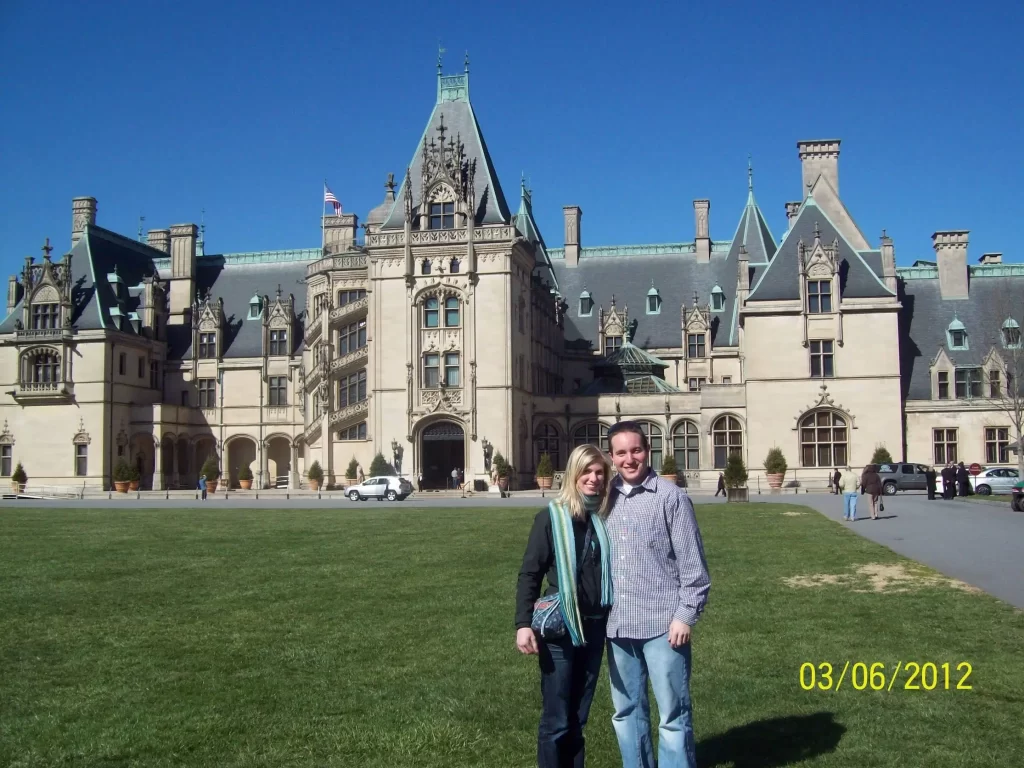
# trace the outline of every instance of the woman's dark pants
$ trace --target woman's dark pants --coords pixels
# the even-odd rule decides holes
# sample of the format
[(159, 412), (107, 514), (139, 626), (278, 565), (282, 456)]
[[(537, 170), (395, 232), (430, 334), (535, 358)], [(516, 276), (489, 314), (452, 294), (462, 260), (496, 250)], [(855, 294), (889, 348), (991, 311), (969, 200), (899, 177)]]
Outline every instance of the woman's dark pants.
[(557, 640), (545, 641), (538, 638), (541, 677), (542, 709), (538, 732), (538, 768), (583, 768), (585, 757), (585, 741), (583, 732), (586, 725), (604, 653), (606, 619), (584, 619), (583, 628), (586, 645), (575, 647), (567, 635)]

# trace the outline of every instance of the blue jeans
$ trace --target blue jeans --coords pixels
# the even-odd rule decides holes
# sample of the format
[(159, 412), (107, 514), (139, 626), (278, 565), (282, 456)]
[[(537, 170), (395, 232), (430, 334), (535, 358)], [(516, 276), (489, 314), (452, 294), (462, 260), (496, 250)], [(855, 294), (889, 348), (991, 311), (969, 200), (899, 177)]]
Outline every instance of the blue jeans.
[(857, 491), (852, 492), (848, 491), (843, 493), (844, 513), (844, 519), (855, 520), (856, 518), (858, 495)]
[(606, 619), (594, 620), (584, 619), (583, 632), (586, 645), (575, 647), (567, 636), (557, 640), (545, 641), (538, 637), (542, 700), (542, 711), (538, 731), (538, 767), (543, 768), (585, 768), (585, 739), (583, 735), (600, 671), (604, 650)]
[[(609, 674), (614, 711), (613, 724), (625, 768), (696, 768), (696, 761), (689, 682), (691, 670), (691, 641), (678, 648), (671, 648), (667, 632), (653, 639), (641, 640), (617, 638), (609, 640)], [(651, 682), (660, 715), (658, 761), (654, 760), (651, 734), (648, 678)]]

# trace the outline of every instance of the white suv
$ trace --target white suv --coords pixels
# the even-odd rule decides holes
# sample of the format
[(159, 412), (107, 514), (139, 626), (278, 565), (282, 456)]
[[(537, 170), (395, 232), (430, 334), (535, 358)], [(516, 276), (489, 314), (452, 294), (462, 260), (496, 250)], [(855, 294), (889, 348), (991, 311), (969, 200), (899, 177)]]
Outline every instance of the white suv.
[(353, 501), (362, 501), (368, 498), (387, 499), (388, 501), (403, 500), (413, 491), (412, 485), (408, 480), (395, 476), (375, 476), (365, 479), (362, 483), (350, 487), (345, 491), (348, 498)]

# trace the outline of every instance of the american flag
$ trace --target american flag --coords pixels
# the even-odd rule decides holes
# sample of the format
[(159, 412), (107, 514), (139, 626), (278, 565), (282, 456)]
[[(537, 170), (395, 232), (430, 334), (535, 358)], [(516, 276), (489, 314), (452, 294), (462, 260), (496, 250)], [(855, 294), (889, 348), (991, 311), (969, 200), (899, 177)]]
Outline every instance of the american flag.
[(324, 185), (325, 193), (324, 202), (332, 204), (335, 215), (339, 215), (342, 207), (339, 201), (329, 189), (326, 184)]

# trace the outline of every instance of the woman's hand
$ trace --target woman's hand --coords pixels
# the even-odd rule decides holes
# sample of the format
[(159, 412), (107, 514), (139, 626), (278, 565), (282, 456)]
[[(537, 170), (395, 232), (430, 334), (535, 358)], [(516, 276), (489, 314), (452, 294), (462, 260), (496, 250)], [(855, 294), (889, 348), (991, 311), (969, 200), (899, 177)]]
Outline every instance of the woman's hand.
[(535, 635), (532, 629), (528, 627), (524, 627), (517, 630), (516, 639), (516, 644), (519, 651), (524, 654), (535, 654), (539, 653)]

